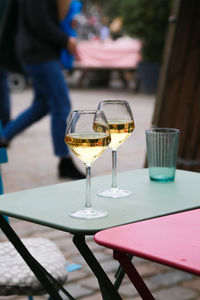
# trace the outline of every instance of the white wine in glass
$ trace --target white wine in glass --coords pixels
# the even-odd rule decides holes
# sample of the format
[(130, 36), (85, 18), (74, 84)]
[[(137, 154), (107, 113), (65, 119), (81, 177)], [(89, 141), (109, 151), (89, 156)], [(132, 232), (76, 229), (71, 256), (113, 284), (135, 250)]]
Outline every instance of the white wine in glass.
[(94, 161), (101, 155), (108, 146), (111, 140), (110, 132), (108, 124), (104, 113), (100, 110), (94, 111), (80, 111), (76, 110), (78, 111), (73, 111), (69, 120), (65, 136), (65, 142), (74, 154), (85, 164), (86, 170), (86, 200), (84, 208), (70, 213), (70, 216), (77, 218), (83, 218), (87, 219), (96, 218), (100, 218), (106, 216), (108, 213), (102, 210), (97, 210), (92, 208), (91, 193), (91, 166)]
[(117, 171), (117, 150), (120, 145), (130, 136), (134, 129), (135, 125), (131, 109), (128, 102), (123, 100), (106, 100), (99, 103), (98, 109), (103, 110), (106, 116), (109, 126), (111, 137), (111, 142), (109, 146), (112, 150), (112, 184), (110, 188), (100, 191), (97, 194), (102, 197), (119, 198), (123, 197), (127, 197), (133, 193), (129, 190), (125, 190), (118, 188), (117, 183), (116, 175)]

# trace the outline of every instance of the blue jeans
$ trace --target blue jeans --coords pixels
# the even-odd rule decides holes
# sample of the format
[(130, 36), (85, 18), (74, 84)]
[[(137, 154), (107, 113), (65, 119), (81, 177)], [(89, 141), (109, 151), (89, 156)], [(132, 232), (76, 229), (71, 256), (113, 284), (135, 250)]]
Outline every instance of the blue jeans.
[(66, 128), (66, 121), (70, 111), (71, 107), (68, 89), (60, 64), (57, 60), (42, 63), (27, 64), (23, 67), (32, 80), (32, 84), (34, 89), (34, 98), (32, 104), (14, 120), (13, 120), (4, 128), (3, 135), (7, 140), (11, 140), (15, 136), (35, 122), (39, 121), (43, 117), (50, 113), (51, 117), (51, 132), (53, 141), (54, 151), (55, 154), (60, 157), (65, 157), (69, 155), (69, 150), (64, 141), (64, 137)]
[(2, 125), (5, 126), (10, 120), (10, 98), (8, 84), (7, 76), (7, 72), (0, 70), (0, 120), (2, 121)]

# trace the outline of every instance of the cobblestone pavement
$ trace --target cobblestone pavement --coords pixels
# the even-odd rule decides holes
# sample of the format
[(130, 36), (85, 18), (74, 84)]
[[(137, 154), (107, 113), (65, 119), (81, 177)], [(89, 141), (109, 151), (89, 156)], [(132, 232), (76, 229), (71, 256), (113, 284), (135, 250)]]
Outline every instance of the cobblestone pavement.
[[(50, 119), (47, 117), (21, 134), (13, 140), (8, 151), (9, 163), (2, 166), (2, 172), (4, 180), (4, 189), (6, 193), (47, 185), (63, 182), (65, 181), (57, 178), (57, 159), (53, 154), (50, 136), (49, 127)], [(138, 169), (143, 167), (145, 156), (145, 146), (144, 129), (150, 127), (154, 103), (154, 96), (150, 96), (139, 94), (134, 94), (132, 90), (76, 89), (71, 89), (72, 104), (74, 109), (89, 109), (96, 108), (99, 100), (106, 99), (128, 99), (132, 108), (136, 125), (135, 131), (129, 139), (120, 147), (118, 155), (118, 172), (131, 169)], [(75, 298), (83, 300), (102, 300), (97, 281), (79, 254), (72, 242), (70, 234), (60, 231), (18, 220), (11, 219), (11, 224), (20, 237), (33, 237), (40, 236), (48, 238), (55, 242), (64, 254), (69, 263), (82, 263), (82, 269), (70, 272), (66, 287), (72, 294)], [(166, 300), (170, 299), (175, 300), (200, 300), (200, 279), (192, 275), (140, 259), (135, 259), (135, 263), (138, 270), (157, 299), (162, 300)], [(117, 263), (113, 260), (111, 251), (99, 246), (94, 243), (92, 237), (88, 237), (88, 242), (94, 253), (109, 276), (113, 280), (115, 272), (117, 268)], [(98, 176), (111, 173), (111, 152), (109, 149), (94, 163), (92, 176)], [(13, 116), (17, 115), (20, 111), (30, 103), (32, 91), (28, 89), (21, 93), (12, 94), (13, 112)], [(140, 299), (137, 293), (126, 277), (125, 278), (119, 292), (124, 300), (132, 299), (136, 300)], [(10, 299), (19, 300), (28, 299), (25, 297), (0, 297), (0, 299)], [(79, 160), (74, 157), (78, 166), (83, 170), (83, 166)], [(47, 299), (47, 296), (33, 298), (37, 300)], [(0, 242), (6, 239), (0, 232)]]

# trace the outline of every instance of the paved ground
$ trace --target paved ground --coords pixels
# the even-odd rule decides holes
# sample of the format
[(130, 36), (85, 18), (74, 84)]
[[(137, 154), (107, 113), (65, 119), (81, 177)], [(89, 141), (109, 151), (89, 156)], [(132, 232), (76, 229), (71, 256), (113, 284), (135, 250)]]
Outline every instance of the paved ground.
[[(3, 165), (2, 170), (4, 181), (4, 188), (6, 193), (58, 183), (62, 181), (57, 177), (57, 158), (53, 155), (49, 129), (49, 117), (39, 122), (14, 139), (8, 151), (9, 160), (8, 164)], [(145, 155), (145, 140), (144, 132), (146, 128), (150, 127), (154, 103), (154, 96), (150, 96), (138, 94), (134, 94), (132, 90), (118, 89), (107, 90), (101, 89), (71, 89), (72, 104), (74, 109), (89, 108), (96, 108), (99, 100), (116, 98), (128, 100), (132, 108), (136, 125), (135, 131), (119, 150), (118, 159), (118, 171), (142, 168), (144, 163)], [(17, 232), (21, 237), (29, 237), (42, 236), (51, 239), (58, 245), (65, 255), (69, 263), (81, 263), (83, 267), (79, 270), (69, 273), (69, 279), (67, 285), (67, 289), (73, 294), (75, 298), (83, 300), (98, 300), (102, 299), (99, 290), (97, 282), (93, 275), (88, 268), (73, 245), (69, 234), (56, 230), (13, 219), (11, 219), (11, 223)], [(145, 279), (149, 287), (153, 292), (156, 298), (160, 300), (200, 300), (200, 280), (194, 276), (139, 259), (135, 261), (138, 270)], [(111, 251), (98, 246), (89, 237), (88, 242), (103, 267), (112, 279), (117, 266), (116, 262), (112, 259), (112, 255)], [(92, 175), (97, 176), (111, 173), (111, 153), (109, 149), (94, 163)], [(12, 95), (13, 109), (13, 117), (19, 113), (22, 109), (28, 105), (31, 100), (31, 90), (27, 88), (24, 92)], [(127, 278), (125, 278), (120, 289), (120, 293), (124, 300), (128, 300), (132, 299), (136, 300), (140, 299)], [(9, 299), (22, 300), (26, 297), (0, 297), (0, 299)], [(74, 158), (78, 166), (83, 169), (81, 162)], [(35, 297), (35, 300), (47, 299), (47, 295), (43, 297)], [(5, 239), (2, 233), (0, 235), (0, 241)]]

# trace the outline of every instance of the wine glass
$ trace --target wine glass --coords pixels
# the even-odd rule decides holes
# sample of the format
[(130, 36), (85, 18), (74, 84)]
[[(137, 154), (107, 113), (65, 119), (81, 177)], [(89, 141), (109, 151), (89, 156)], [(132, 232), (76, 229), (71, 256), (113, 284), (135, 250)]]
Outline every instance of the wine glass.
[(131, 109), (128, 102), (123, 100), (104, 100), (99, 103), (98, 109), (103, 110), (107, 119), (109, 126), (111, 137), (111, 142), (109, 146), (112, 150), (112, 184), (110, 188), (98, 192), (97, 194), (102, 197), (119, 198), (124, 197), (128, 197), (132, 192), (128, 190), (123, 190), (118, 188), (117, 185), (116, 173), (117, 171), (117, 150), (120, 145), (130, 136), (133, 131), (135, 127), (134, 121)]
[(99, 110), (95, 111), (75, 110), (77, 111), (73, 111), (69, 120), (65, 136), (65, 142), (74, 154), (80, 158), (84, 163), (86, 168), (86, 200), (84, 208), (73, 212), (69, 215), (76, 218), (82, 218), (86, 219), (99, 218), (106, 216), (108, 213), (102, 210), (97, 210), (92, 208), (91, 193), (91, 166), (94, 161), (102, 154), (109, 144), (111, 140), (110, 132), (108, 124), (104, 112)]

